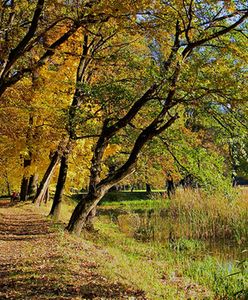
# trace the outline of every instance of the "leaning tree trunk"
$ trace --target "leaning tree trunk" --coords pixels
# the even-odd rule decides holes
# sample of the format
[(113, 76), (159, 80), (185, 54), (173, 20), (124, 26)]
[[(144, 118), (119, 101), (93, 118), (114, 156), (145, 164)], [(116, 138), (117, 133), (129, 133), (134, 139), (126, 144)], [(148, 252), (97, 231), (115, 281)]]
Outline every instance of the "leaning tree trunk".
[(66, 180), (68, 168), (68, 163), (69, 153), (67, 152), (62, 156), (61, 161), (60, 169), (57, 183), (56, 188), (56, 190), (54, 198), (52, 207), (50, 212), (49, 215), (52, 216), (57, 220), (59, 217), (61, 206), (64, 188)]
[(73, 212), (67, 227), (65, 228), (70, 232), (72, 232), (78, 235), (80, 234), (83, 228), (88, 229), (92, 229), (93, 223), (92, 225), (92, 221), (95, 215), (95, 210), (97, 205), (102, 198), (106, 193), (110, 187), (106, 188), (101, 188), (100, 190), (93, 192), (94, 191), (89, 191), (87, 195), (80, 201)]
[(44, 201), (45, 205), (49, 200), (50, 196), (49, 186), (46, 191), (45, 198), (44, 196)]
[(94, 231), (94, 225), (93, 221), (96, 215), (97, 207), (98, 206), (94, 206), (92, 210), (89, 213), (86, 218), (85, 227), (87, 231)]
[(89, 215), (93, 209), (95, 209), (97, 205), (109, 189), (113, 186), (118, 183), (132, 173), (135, 169), (135, 165), (138, 159), (138, 155), (145, 143), (149, 140), (154, 136), (170, 126), (178, 117), (178, 115), (175, 115), (168, 120), (158, 132), (155, 126), (155, 130), (153, 123), (141, 132), (135, 143), (128, 159), (124, 164), (111, 175), (109, 175), (104, 179), (100, 180), (101, 162), (102, 157), (105, 149), (106, 149), (108, 140), (106, 139), (104, 128), (102, 134), (98, 140), (94, 152), (93, 159), (92, 157), (91, 176), (90, 181), (89, 190), (88, 194), (80, 201), (74, 210), (68, 225), (66, 229), (70, 232), (72, 232), (79, 235), (84, 227), (85, 229), (87, 224), (87, 219), (89, 219)]
[(34, 203), (38, 206), (40, 205), (45, 198), (48, 187), (52, 176), (56, 166), (59, 160), (60, 156), (58, 151), (56, 151), (52, 157), (51, 161), (49, 165), (37, 190), (37, 192), (35, 198), (33, 199), (33, 203)]

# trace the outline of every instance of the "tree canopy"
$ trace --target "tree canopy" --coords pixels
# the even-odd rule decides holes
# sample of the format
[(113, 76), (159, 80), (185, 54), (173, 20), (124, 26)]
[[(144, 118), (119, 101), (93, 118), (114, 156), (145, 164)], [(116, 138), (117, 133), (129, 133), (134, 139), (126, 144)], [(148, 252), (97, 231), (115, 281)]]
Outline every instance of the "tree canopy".
[(0, 184), (6, 191), (21, 186), (21, 195), (26, 199), (32, 176), (39, 175), (41, 183), (34, 201), (39, 204), (52, 180), (57, 181), (53, 208), (50, 214), (58, 216), (65, 187), (85, 188), (88, 192), (76, 208), (67, 227), (69, 231), (80, 232), (93, 215), (96, 205), (110, 188), (123, 180), (131, 184), (140, 182), (156, 185), (161, 189), (169, 173), (178, 182), (187, 176), (193, 176), (202, 188), (214, 188), (226, 180), (231, 184), (231, 176), (247, 175), (247, 53), (246, 49), (248, 8), (245, 1), (197, 1), (193, 0), (155, 1), (70, 1), (12, 1), (0, 1), (0, 45), (1, 49), (0, 62), (0, 131), (0, 164), (3, 170)]

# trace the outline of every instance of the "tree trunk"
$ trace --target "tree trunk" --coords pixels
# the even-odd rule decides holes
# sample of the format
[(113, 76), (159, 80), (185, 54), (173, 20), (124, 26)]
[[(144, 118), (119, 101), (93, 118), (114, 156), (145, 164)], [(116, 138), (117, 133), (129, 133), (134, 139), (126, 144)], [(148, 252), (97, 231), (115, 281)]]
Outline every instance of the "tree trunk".
[(146, 183), (146, 193), (151, 193), (151, 185), (148, 183)]
[(11, 191), (10, 184), (8, 180), (6, 180), (6, 183), (8, 194), (9, 197), (11, 195)]
[(155, 128), (153, 123), (144, 130), (140, 134), (135, 143), (128, 159), (124, 164), (111, 175), (109, 175), (104, 179), (100, 180), (101, 166), (101, 160), (103, 156), (105, 150), (108, 144), (108, 138), (105, 137), (105, 132), (103, 127), (102, 134), (98, 140), (95, 148), (94, 153), (92, 160), (90, 181), (89, 190), (88, 194), (80, 201), (73, 212), (67, 228), (68, 231), (75, 233), (79, 235), (83, 228), (86, 227), (87, 219), (89, 214), (97, 205), (102, 198), (110, 188), (114, 185), (118, 183), (125, 178), (134, 171), (138, 156), (142, 148), (148, 140), (151, 140), (153, 136), (158, 134), (163, 131), (171, 125), (179, 116), (175, 115), (160, 128), (159, 131)]
[(29, 181), (29, 179), (24, 176), (23, 176), (21, 184), (20, 199), (21, 201), (25, 201), (27, 200), (27, 196)]
[[(24, 173), (21, 184), (20, 196), (20, 200), (23, 201), (27, 200), (28, 196), (28, 192), (29, 180), (28, 176), (26, 175), (27, 169), (31, 164), (31, 159), (24, 159)], [(31, 157), (31, 154), (30, 155)]]
[(175, 195), (175, 187), (174, 182), (172, 177), (168, 178), (167, 178), (166, 182), (167, 192), (169, 199), (171, 199), (171, 197)]
[(38, 207), (44, 199), (45, 196), (47, 191), (48, 185), (49, 187), (50, 180), (52, 176), (56, 166), (59, 160), (59, 153), (57, 150), (52, 157), (51, 161), (47, 169), (39, 186), (37, 190), (37, 192), (35, 198), (33, 199), (33, 203), (35, 203)]
[(28, 194), (29, 199), (33, 199), (37, 192), (37, 185), (38, 177), (35, 173), (34, 175), (31, 175), (29, 181), (28, 190), (27, 194)]
[(61, 159), (60, 169), (57, 183), (56, 188), (56, 190), (54, 198), (52, 207), (50, 212), (49, 215), (54, 217), (57, 220), (59, 217), (64, 188), (66, 180), (68, 168), (68, 164), (69, 152), (65, 153), (64, 153)]
[(86, 230), (90, 231), (94, 231), (94, 226), (93, 221), (95, 217), (96, 213), (96, 205), (89, 213), (86, 219), (86, 222), (85, 226)]
[(78, 235), (80, 234), (83, 228), (88, 229), (92, 229), (93, 224), (92, 222), (95, 215), (95, 210), (97, 205), (102, 198), (106, 193), (109, 189), (107, 188), (98, 191), (94, 192), (89, 191), (87, 195), (83, 197), (83, 198), (78, 204), (73, 212), (67, 227), (66, 229), (70, 232), (72, 232)]
[(49, 200), (50, 197), (49, 186), (46, 191), (46, 193), (44, 199), (44, 203), (46, 204)]

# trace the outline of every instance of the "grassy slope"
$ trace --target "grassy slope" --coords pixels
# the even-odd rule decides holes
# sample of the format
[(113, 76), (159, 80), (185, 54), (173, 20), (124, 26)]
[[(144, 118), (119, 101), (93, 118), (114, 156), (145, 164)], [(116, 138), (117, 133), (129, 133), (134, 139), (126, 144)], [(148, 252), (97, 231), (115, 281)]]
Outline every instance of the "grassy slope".
[[(178, 267), (173, 254), (166, 249), (160, 248), (153, 244), (147, 244), (138, 242), (131, 238), (128, 238), (118, 230), (117, 226), (112, 223), (97, 219), (95, 226), (98, 232), (92, 233), (84, 233), (83, 238), (84, 242), (98, 250), (92, 255), (99, 266), (99, 269), (102, 275), (107, 277), (112, 282), (120, 281), (126, 286), (130, 286), (136, 290), (143, 290), (149, 299), (212, 299), (211, 292), (204, 287), (192, 282), (189, 278), (184, 277)], [(61, 215), (61, 220), (66, 223), (73, 209), (74, 205), (69, 199), (64, 203)], [(43, 212), (48, 212), (48, 207), (42, 207)]]
[[(141, 288), (145, 290), (152, 299), (158, 298), (171, 299), (192, 297), (198, 299), (207, 296), (211, 299), (244, 299), (248, 296), (247, 291), (248, 276), (247, 271), (247, 262), (237, 268), (230, 264), (222, 265), (213, 257), (207, 256), (203, 253), (199, 257), (199, 251), (194, 251), (200, 244), (189, 241), (179, 241), (187, 251), (172, 251), (167, 248), (151, 243), (141, 243), (120, 233), (117, 227), (106, 219), (101, 218), (96, 224), (100, 234), (88, 237), (101, 246), (107, 248), (116, 258), (115, 262), (110, 264), (106, 263), (105, 270), (110, 269), (112, 276), (124, 273), (127, 280), (131, 279)], [(244, 244), (247, 236), (247, 222), (248, 194), (246, 190), (241, 190), (241, 194), (232, 201), (224, 198), (220, 195), (210, 195), (203, 198), (200, 194), (187, 191), (181, 192), (169, 207), (168, 201), (156, 199), (152, 201), (144, 199), (140, 201), (136, 199), (128, 201), (112, 202), (112, 199), (102, 204), (101, 210), (108, 210), (112, 209), (129, 210), (152, 208), (165, 208), (172, 215), (180, 216), (193, 225), (196, 231), (196, 236), (221, 236), (231, 237)], [(192, 282), (192, 280), (209, 287), (213, 293)], [(150, 282), (154, 282), (152, 288)], [(236, 295), (239, 291), (243, 292)], [(232, 276), (229, 275), (238, 272)], [(164, 283), (167, 283), (166, 289)]]

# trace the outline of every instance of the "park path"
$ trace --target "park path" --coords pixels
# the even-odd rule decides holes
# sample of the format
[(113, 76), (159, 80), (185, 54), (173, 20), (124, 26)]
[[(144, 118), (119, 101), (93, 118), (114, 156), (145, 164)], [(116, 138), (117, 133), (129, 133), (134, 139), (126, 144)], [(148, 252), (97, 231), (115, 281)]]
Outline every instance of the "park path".
[(111, 282), (99, 274), (98, 266), (94, 261), (94, 248), (88, 245), (82, 240), (73, 237), (66, 234), (34, 209), (30, 204), (22, 203), (12, 206), (8, 200), (0, 200), (0, 299), (113, 299), (146, 299), (142, 291), (136, 291), (129, 287), (124, 286), (119, 282)]

